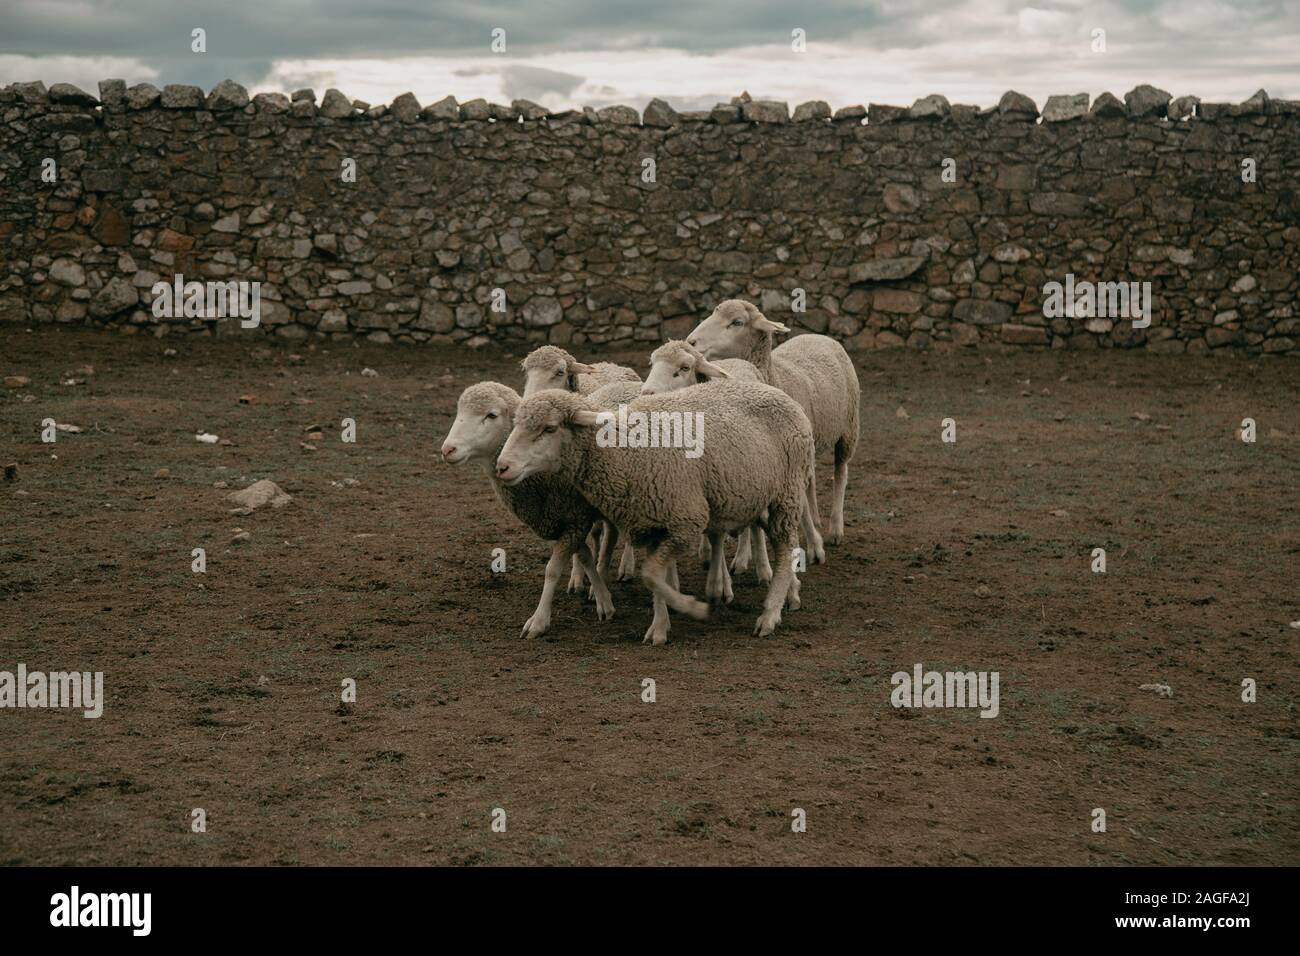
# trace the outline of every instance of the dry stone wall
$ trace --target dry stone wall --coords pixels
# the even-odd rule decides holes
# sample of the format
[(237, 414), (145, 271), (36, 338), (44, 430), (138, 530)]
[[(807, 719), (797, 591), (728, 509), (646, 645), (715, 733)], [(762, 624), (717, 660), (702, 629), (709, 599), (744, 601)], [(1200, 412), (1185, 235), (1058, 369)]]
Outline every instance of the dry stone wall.
[[(335, 92), (249, 95), (236, 84), (158, 89), (109, 80), (96, 97), (68, 85), (15, 84), (0, 91), (0, 322), (89, 322), (125, 333), (213, 333), (478, 345), (490, 342), (633, 345), (681, 335), (727, 296), (750, 296), (771, 317), (842, 339), (851, 347), (944, 348), (992, 343), (1045, 347), (1143, 347), (1166, 353), (1234, 348), (1266, 353), (1300, 353), (1300, 104), (1257, 96), (1240, 105), (1203, 104), (1142, 86), (1124, 97), (1054, 96), (1043, 109), (1015, 92), (987, 111), (928, 96), (910, 108), (802, 106), (738, 99), (706, 113), (676, 113), (665, 103), (555, 114), (526, 101), (419, 104), (410, 93), (375, 108)], [(187, 280), (260, 282), (260, 327), (243, 330), (236, 319), (154, 315), (152, 287), (178, 274)], [(1151, 323), (1098, 314), (1045, 315), (1048, 282), (1151, 283)]]

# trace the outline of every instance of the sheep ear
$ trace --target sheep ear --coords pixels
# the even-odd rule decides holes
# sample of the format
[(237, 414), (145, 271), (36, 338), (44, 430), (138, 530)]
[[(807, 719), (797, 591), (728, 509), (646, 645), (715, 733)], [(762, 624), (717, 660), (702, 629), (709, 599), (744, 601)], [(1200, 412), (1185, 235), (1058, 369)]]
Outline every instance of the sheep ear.
[(753, 322), (753, 327), (761, 331), (779, 333), (786, 333), (790, 331), (788, 327), (778, 322), (773, 321), (761, 315)]
[(702, 357), (696, 359), (695, 370), (698, 375), (710, 380), (715, 379), (726, 379), (731, 377), (726, 370)]
[(587, 409), (577, 409), (571, 413), (568, 420), (572, 424), (582, 427), (598, 427), (604, 423), (603, 419), (609, 416), (609, 412), (599, 412)]
[(591, 374), (597, 370), (591, 365), (574, 361), (570, 363), (569, 370), (570, 374)]

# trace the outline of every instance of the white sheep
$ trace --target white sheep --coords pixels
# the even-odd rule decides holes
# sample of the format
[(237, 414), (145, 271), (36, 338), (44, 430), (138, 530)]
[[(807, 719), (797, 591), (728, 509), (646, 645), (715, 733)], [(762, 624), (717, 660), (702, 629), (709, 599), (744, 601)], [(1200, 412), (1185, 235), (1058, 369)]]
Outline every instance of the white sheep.
[[(729, 358), (711, 362), (685, 340), (670, 340), (657, 348), (650, 357), (651, 368), (641, 389), (641, 395), (659, 394), (726, 377), (735, 381), (762, 381), (757, 369), (745, 359)], [(731, 567), (733, 573), (748, 569), (752, 554), (757, 554), (756, 573), (761, 582), (771, 581), (772, 572), (768, 559), (764, 534), (760, 524), (738, 533), (736, 555)], [(707, 541), (710, 577), (719, 573), (715, 563), (725, 557)], [(721, 575), (726, 591), (725, 601), (731, 601), (731, 582), (726, 577), (724, 563)]]
[(495, 462), (512, 427), (521, 398), (512, 388), (496, 382), (480, 382), (465, 389), (458, 400), (457, 416), (441, 448), (442, 458), (455, 466), (476, 460), (487, 469), (491, 486), (502, 503), (543, 540), (553, 542), (551, 555), (546, 566), (542, 594), (535, 612), (523, 626), (522, 637), (534, 638), (549, 628), (554, 592), (566, 562), (576, 557), (591, 580), (599, 620), (611, 619), (615, 610), (602, 573), (585, 541), (593, 525), (604, 518), (563, 476), (539, 473), (526, 481), (505, 485), (494, 476)]
[(740, 358), (724, 358), (712, 363), (696, 348), (684, 340), (669, 340), (657, 348), (650, 356), (650, 369), (641, 388), (642, 396), (672, 391), (721, 378), (743, 381), (762, 382), (761, 377), (752, 363)]
[(566, 479), (647, 553), (640, 572), (656, 601), (655, 619), (645, 636), (645, 643), (661, 644), (667, 641), (667, 607), (703, 620), (709, 605), (682, 593), (667, 579), (672, 562), (688, 555), (702, 533), (719, 534), (747, 527), (763, 517), (776, 552), (776, 570), (754, 630), (761, 637), (774, 632), (788, 596), (792, 610), (800, 604), (791, 560), (814, 448), (811, 424), (796, 403), (783, 392), (760, 383), (720, 381), (668, 394), (642, 397), (629, 407), (667, 435), (665, 422), (704, 421), (708, 437), (696, 458), (671, 442), (658, 442), (659, 447), (611, 447), (617, 429), (610, 413), (583, 396), (549, 389), (524, 400), (516, 412), (515, 424), (497, 461), (497, 478), (509, 487), (539, 474), (554, 474)]
[[(790, 331), (785, 325), (767, 319), (754, 304), (733, 298), (720, 304), (686, 339), (711, 361), (732, 357), (745, 358), (755, 366), (763, 380), (790, 395), (803, 409), (812, 423), (818, 455), (833, 454), (835, 469), (832, 507), (828, 537), (831, 545), (841, 542), (844, 532), (843, 514), (849, 462), (853, 457), (859, 437), (860, 387), (853, 363), (841, 345), (826, 335), (800, 334), (773, 350), (772, 333)], [(819, 519), (814, 476), (810, 479), (803, 525), (810, 555), (815, 562), (825, 561), (823, 542), (817, 527)]]
[[(636, 400), (641, 394), (641, 382), (637, 381), (614, 381), (591, 392), (588, 397), (603, 409), (617, 411), (619, 405), (627, 405)], [(599, 551), (601, 570), (605, 573), (620, 535), (618, 529), (607, 522), (601, 539)], [(630, 538), (624, 537), (624, 545), (616, 575), (618, 581), (630, 580), (635, 574), (636, 561), (635, 550)]]
[[(587, 397), (604, 410), (617, 412), (620, 405), (629, 406), (641, 396), (642, 385), (639, 380), (614, 382), (597, 389)], [(629, 580), (635, 575), (636, 561), (635, 549), (630, 538), (623, 535), (624, 545), (616, 576), (619, 581)], [(619, 535), (618, 529), (606, 522), (606, 532), (602, 537), (599, 552), (601, 569), (608, 581), (607, 566)], [(679, 586), (675, 561), (669, 572), (669, 579), (675, 588)], [(726, 581), (726, 602), (731, 602), (730, 582)]]
[[(634, 370), (612, 363), (596, 363), (592, 365), (579, 362), (572, 354), (557, 346), (548, 345), (539, 347), (530, 352), (520, 364), (526, 374), (523, 394), (525, 398), (543, 389), (554, 388), (588, 395), (605, 385), (618, 382), (641, 382), (640, 378)], [(571, 593), (582, 589), (583, 571), (575, 556), (572, 565), (567, 590)]]
[(546, 345), (533, 350), (521, 363), (525, 374), (524, 399), (543, 389), (556, 388), (587, 395), (606, 384), (621, 381), (641, 382), (640, 378), (634, 370), (613, 363), (603, 362), (589, 365), (580, 362), (565, 350), (557, 346)]

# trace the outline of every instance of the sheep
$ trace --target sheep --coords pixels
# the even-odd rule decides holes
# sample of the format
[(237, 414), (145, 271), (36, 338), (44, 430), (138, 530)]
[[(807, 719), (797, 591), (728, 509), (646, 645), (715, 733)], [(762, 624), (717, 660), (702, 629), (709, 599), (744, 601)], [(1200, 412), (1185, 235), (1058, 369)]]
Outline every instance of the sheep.
[(526, 481), (505, 485), (494, 476), (495, 462), (511, 429), (522, 398), (508, 386), (490, 381), (468, 386), (458, 399), (456, 419), (441, 447), (442, 458), (453, 466), (476, 460), (486, 467), (492, 488), (501, 502), (543, 540), (553, 542), (551, 554), (546, 566), (542, 594), (534, 614), (526, 621), (520, 636), (532, 639), (549, 629), (554, 592), (566, 561), (575, 556), (591, 579), (599, 621), (613, 618), (614, 609), (608, 588), (586, 542), (590, 528), (604, 517), (566, 480), (558, 475), (538, 474)]
[[(604, 410), (616, 412), (620, 405), (628, 406), (642, 395), (644, 387), (638, 379), (636, 382), (620, 381), (603, 386), (590, 394), (589, 398)], [(617, 574), (617, 580), (622, 581), (631, 579), (635, 572), (635, 549), (630, 539), (626, 538)], [(719, 588), (716, 595), (720, 601), (724, 593), (726, 604), (732, 600), (730, 581), (726, 580)], [(711, 559), (707, 564), (711, 569), (710, 584), (711, 589), (717, 570), (711, 565), (712, 550), (706, 538), (702, 538), (704, 546)], [(679, 585), (675, 563), (670, 567), (669, 578), (675, 588)], [(607, 551), (606, 544), (607, 536), (602, 541), (600, 554), (604, 560)], [(710, 598), (715, 594), (710, 589)]]
[[(618, 381), (602, 386), (589, 394), (591, 400), (602, 408), (611, 411), (616, 411), (619, 405), (628, 405), (637, 399), (641, 393), (641, 384), (639, 379), (635, 381)], [(635, 573), (635, 550), (630, 539), (625, 537), (616, 577), (618, 581), (630, 580)], [(607, 523), (606, 532), (602, 537), (600, 548), (600, 557), (601, 571), (605, 572), (617, 542), (619, 534), (618, 529)]]
[[(839, 343), (827, 336), (812, 334), (799, 335), (773, 350), (772, 333), (790, 331), (785, 325), (767, 319), (756, 306), (743, 300), (733, 299), (722, 302), (686, 339), (712, 362), (727, 357), (743, 357), (754, 365), (763, 380), (789, 394), (806, 413), (813, 427), (818, 455), (833, 453), (835, 467), (832, 509), (827, 539), (833, 545), (841, 542), (844, 532), (843, 512), (849, 465), (859, 438), (860, 387), (852, 361)], [(813, 562), (825, 561), (823, 541), (817, 527), (819, 519), (814, 476), (810, 480), (803, 526)]]
[(516, 412), (515, 424), (497, 460), (496, 477), (509, 488), (538, 474), (554, 474), (566, 479), (637, 544), (648, 549), (640, 574), (655, 598), (655, 617), (643, 641), (656, 646), (667, 642), (667, 607), (703, 620), (708, 616), (708, 605), (672, 586), (667, 577), (672, 562), (688, 554), (701, 533), (717, 534), (746, 527), (767, 514), (766, 525), (777, 554), (776, 570), (754, 633), (767, 637), (777, 628), (787, 596), (792, 610), (800, 605), (791, 559), (814, 451), (812, 425), (791, 397), (762, 383), (721, 381), (662, 395), (642, 397), (632, 404), (627, 414), (639, 413), (654, 426), (664, 415), (693, 422), (710, 420), (708, 446), (692, 457), (689, 449), (666, 447), (609, 447), (616, 429), (611, 414), (586, 397), (550, 389), (525, 399)]
[[(560, 347), (548, 345), (536, 348), (522, 361), (521, 366), (525, 373), (524, 398), (542, 389), (557, 388), (588, 395), (605, 384), (617, 382), (641, 382), (640, 377), (631, 369), (611, 363), (597, 363), (593, 365), (578, 362), (575, 357)], [(581, 589), (583, 581), (583, 571), (575, 556), (573, 561), (567, 590), (571, 593)]]
[(606, 384), (619, 381), (642, 381), (636, 372), (629, 368), (612, 363), (603, 362), (590, 365), (579, 362), (568, 352), (557, 346), (546, 345), (533, 350), (521, 363), (525, 374), (524, 399), (543, 389), (558, 388), (586, 395)]
[[(651, 368), (641, 389), (641, 395), (658, 394), (721, 378), (727, 378), (738, 381), (761, 381), (758, 370), (746, 359), (730, 358), (711, 363), (695, 348), (683, 340), (670, 340), (655, 350), (650, 357)], [(730, 570), (738, 573), (748, 568), (755, 548), (757, 553), (756, 572), (760, 582), (771, 581), (772, 572), (768, 559), (762, 525), (756, 525), (738, 534), (736, 555)], [(708, 543), (710, 573), (717, 573), (713, 562), (722, 558)], [(730, 602), (730, 582), (726, 581), (727, 601)]]
[(587, 397), (606, 410), (616, 410), (619, 404), (629, 404), (639, 398), (642, 393), (642, 384), (639, 379), (635, 381), (619, 381), (604, 385), (588, 394)]
[(738, 381), (762, 381), (757, 369), (745, 359), (729, 358), (710, 363), (698, 349), (683, 340), (669, 340), (655, 350), (650, 357), (650, 370), (641, 388), (641, 395), (649, 395), (676, 390), (720, 378), (728, 378)]

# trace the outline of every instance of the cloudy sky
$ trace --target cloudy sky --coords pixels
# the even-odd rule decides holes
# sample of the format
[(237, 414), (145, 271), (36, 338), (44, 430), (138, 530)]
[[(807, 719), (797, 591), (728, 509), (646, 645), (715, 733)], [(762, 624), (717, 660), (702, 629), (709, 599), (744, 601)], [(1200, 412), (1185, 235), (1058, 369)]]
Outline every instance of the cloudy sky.
[[(1018, 89), (1042, 104), (1049, 93), (1123, 93), (1142, 82), (1212, 101), (1242, 101), (1261, 87), (1277, 98), (1300, 99), (1300, 0), (806, 0), (316, 0), (0, 0), (0, 84), (16, 81), (73, 82), (93, 92), (99, 79), (115, 76), (133, 82), (212, 84), (228, 76), (256, 91), (336, 87), (355, 98), (380, 104), (409, 89), (425, 104), (450, 93), (462, 101), (480, 96), (499, 103), (526, 97), (553, 108), (624, 103), (639, 107), (658, 95), (680, 109), (707, 108), (746, 89), (755, 97), (798, 102), (823, 98), (833, 107), (870, 102), (903, 104), (937, 91), (955, 102), (992, 106), (1006, 89)], [(191, 53), (191, 32), (205, 29), (207, 53)], [(504, 29), (505, 51), (493, 52), (492, 34)], [(791, 49), (796, 29), (807, 38), (804, 52)], [(1094, 51), (1097, 30), (1104, 30), (1105, 52)]]

